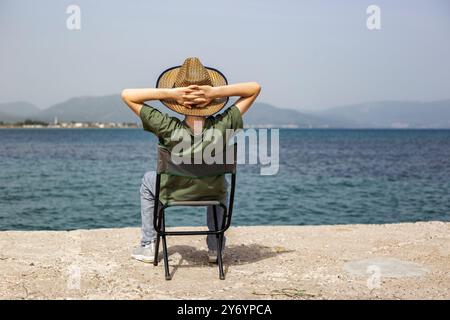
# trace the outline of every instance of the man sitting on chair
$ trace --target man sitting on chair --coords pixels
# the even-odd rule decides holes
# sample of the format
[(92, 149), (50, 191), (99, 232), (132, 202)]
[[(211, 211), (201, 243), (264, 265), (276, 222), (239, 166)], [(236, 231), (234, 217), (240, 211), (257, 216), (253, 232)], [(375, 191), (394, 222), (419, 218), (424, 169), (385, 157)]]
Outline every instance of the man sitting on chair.
[[(227, 85), (227, 80), (221, 72), (215, 69), (203, 66), (198, 58), (187, 58), (182, 65), (168, 69), (159, 76), (156, 88), (140, 89), (125, 89), (122, 93), (122, 98), (135, 114), (141, 118), (144, 130), (151, 132), (159, 138), (159, 144), (171, 151), (174, 146), (180, 143), (179, 139), (173, 139), (174, 132), (185, 131), (193, 143), (204, 149), (213, 140), (204, 138), (205, 132), (210, 129), (221, 132), (225, 144), (226, 130), (238, 130), (243, 128), (242, 116), (253, 104), (261, 89), (258, 83), (252, 82)], [(224, 176), (216, 176), (205, 178), (201, 180), (186, 177), (161, 175), (160, 199), (166, 201), (177, 200), (177, 198), (188, 199), (190, 195), (194, 196), (211, 194), (220, 195), (221, 199), (226, 199), (227, 195), (226, 181)], [(142, 230), (140, 245), (133, 250), (132, 257), (140, 261), (153, 262), (155, 253), (155, 247), (156, 233), (153, 226), (154, 194), (156, 178), (156, 172), (151, 171), (144, 174), (140, 191), (141, 199), (141, 208)], [(159, 100), (170, 109), (185, 116), (183, 121), (162, 113), (144, 102), (152, 100)], [(217, 249), (216, 237), (212, 235), (207, 235), (208, 257), (210, 262), (217, 262)], [(240, 97), (233, 105), (219, 115), (211, 116), (223, 108), (231, 96)], [(207, 208), (207, 224), (210, 231), (214, 229), (212, 207)], [(217, 209), (219, 222), (222, 218), (222, 208)]]

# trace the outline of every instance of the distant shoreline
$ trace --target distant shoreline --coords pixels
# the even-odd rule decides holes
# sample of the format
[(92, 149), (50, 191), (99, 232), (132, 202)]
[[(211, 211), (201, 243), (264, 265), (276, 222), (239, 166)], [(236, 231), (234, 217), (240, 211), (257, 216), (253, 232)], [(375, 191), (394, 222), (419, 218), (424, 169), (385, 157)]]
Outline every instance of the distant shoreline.
[[(244, 129), (272, 129), (295, 130), (356, 130), (378, 130), (401, 131), (409, 131), (444, 130), (448, 131), (450, 128), (443, 127), (441, 128), (409, 128), (369, 127), (361, 128), (341, 127), (343, 128), (335, 127), (326, 127), (308, 128), (302, 127), (280, 126), (260, 126), (252, 125), (250, 126), (244, 126)], [(76, 126), (66, 127), (42, 126), (27, 126), (5, 125), (0, 125), (0, 130), (3, 129), (75, 129), (79, 130), (86, 129), (142, 129), (142, 127), (137, 125), (133, 126), (106, 126), (104, 127), (94, 126), (74, 127)]]
[(131, 123), (83, 123), (65, 123), (61, 125), (54, 125), (32, 124), (4, 124), (0, 125), (0, 129), (113, 129), (136, 128), (141, 128), (137, 124)]
[(31, 127), (13, 126), (0, 126), (0, 129), (64, 129), (74, 129), (78, 130), (89, 129), (142, 129), (142, 127), (116, 127)]

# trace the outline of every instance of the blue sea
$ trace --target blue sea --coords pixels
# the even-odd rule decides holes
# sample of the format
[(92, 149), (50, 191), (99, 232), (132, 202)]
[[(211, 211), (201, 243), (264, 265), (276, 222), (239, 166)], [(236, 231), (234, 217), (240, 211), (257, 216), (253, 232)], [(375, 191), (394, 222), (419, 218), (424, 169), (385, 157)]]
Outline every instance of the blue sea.
[[(259, 165), (241, 165), (238, 170), (236, 202), (232, 225), (306, 225), (362, 223), (387, 223), (436, 220), (450, 221), (450, 130), (378, 130), (280, 129), (280, 172), (273, 176), (261, 176)], [(139, 187), (144, 172), (155, 168), (155, 137), (140, 129), (0, 129), (0, 230), (65, 230), (69, 229), (140, 226)], [(178, 209), (167, 212), (168, 225), (203, 225), (205, 221), (204, 209)]]

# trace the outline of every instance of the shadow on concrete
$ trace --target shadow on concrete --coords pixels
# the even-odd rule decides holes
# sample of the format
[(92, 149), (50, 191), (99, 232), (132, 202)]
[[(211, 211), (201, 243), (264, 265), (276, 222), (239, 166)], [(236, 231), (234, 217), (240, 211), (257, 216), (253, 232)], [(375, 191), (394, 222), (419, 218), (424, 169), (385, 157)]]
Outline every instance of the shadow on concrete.
[[(257, 244), (252, 244), (246, 245), (242, 244), (242, 245), (229, 246), (227, 245), (223, 256), (224, 268), (226, 274), (230, 265), (239, 265), (253, 263), (266, 259), (272, 258), (278, 255), (293, 252), (296, 250), (288, 250), (282, 247), (270, 247)], [(208, 266), (218, 268), (216, 264), (208, 263), (208, 259), (207, 250), (201, 250), (198, 248), (192, 246), (182, 245), (168, 246), (169, 263), (172, 277), (176, 272), (178, 268), (182, 268), (203, 267)], [(162, 249), (160, 246), (159, 263), (163, 264), (163, 256)], [(173, 259), (177, 255), (182, 257)]]

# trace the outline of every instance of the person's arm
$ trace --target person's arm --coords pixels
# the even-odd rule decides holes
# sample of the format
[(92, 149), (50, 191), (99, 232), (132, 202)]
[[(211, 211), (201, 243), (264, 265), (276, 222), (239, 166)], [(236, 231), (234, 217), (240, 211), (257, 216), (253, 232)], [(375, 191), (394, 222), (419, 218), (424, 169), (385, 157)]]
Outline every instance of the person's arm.
[(204, 98), (200, 98), (196, 96), (192, 96), (191, 93), (195, 91), (190, 85), (189, 87), (169, 88), (157, 88), (135, 89), (123, 89), (121, 96), (123, 100), (137, 116), (140, 116), (140, 112), (144, 102), (152, 100), (174, 100), (183, 105), (189, 108), (194, 104), (204, 102)]
[(224, 97), (239, 96), (240, 98), (236, 101), (235, 106), (239, 109), (241, 114), (244, 114), (251, 106), (261, 91), (261, 87), (258, 83), (254, 82), (248, 82), (244, 83), (240, 83), (222, 86), (215, 87), (207, 86), (191, 86), (195, 91), (191, 94), (198, 97), (198, 99), (205, 99), (205, 102), (200, 104), (199, 107), (201, 107), (208, 104), (211, 100)]

